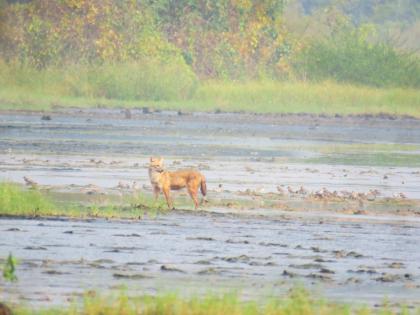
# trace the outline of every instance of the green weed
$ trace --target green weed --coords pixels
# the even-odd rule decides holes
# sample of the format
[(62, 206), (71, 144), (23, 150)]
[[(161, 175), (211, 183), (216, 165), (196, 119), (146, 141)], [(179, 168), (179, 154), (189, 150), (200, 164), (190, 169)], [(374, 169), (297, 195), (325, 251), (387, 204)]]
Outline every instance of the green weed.
[(11, 183), (0, 183), (0, 213), (3, 215), (11, 215), (16, 214), (21, 215), (36, 216), (42, 213), (47, 213), (53, 210), (54, 206), (49, 199), (43, 195), (37, 190), (33, 189), (27, 190), (22, 190), (18, 185)]
[(73, 315), (79, 314), (100, 315), (122, 314), (127, 315), (220, 315), (228, 314), (233, 315), (348, 315), (355, 314), (362, 315), (379, 314), (383, 315), (406, 314), (416, 314), (416, 310), (410, 311), (403, 307), (399, 309), (393, 309), (386, 305), (375, 309), (363, 306), (341, 304), (316, 298), (303, 289), (294, 289), (288, 296), (262, 301), (244, 301), (234, 294), (218, 295), (214, 294), (200, 297), (183, 298), (176, 294), (168, 294), (153, 296), (130, 297), (124, 293), (114, 296), (97, 295), (93, 292), (85, 296), (81, 305), (74, 305), (68, 308), (35, 310), (17, 308), (14, 313), (21, 315), (32, 314), (44, 315), (46, 314)]
[(10, 253), (3, 267), (3, 277), (6, 281), (13, 282), (17, 281), (18, 279), (16, 273), (16, 266), (18, 263), (16, 258)]

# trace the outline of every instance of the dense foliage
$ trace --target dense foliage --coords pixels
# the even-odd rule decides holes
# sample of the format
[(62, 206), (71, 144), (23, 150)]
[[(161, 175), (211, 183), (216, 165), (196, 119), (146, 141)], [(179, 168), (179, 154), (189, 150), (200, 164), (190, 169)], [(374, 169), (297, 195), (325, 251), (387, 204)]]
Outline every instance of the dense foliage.
[[(178, 100), (187, 99), (194, 94), (198, 81), (211, 79), (224, 80), (326, 80), (380, 86), (420, 87), (420, 69), (418, 56), (401, 51), (389, 41), (384, 41), (383, 32), (375, 32), (378, 28), (396, 22), (388, 13), (398, 4), (401, 25), (408, 28), (416, 25), (419, 5), (411, 0), (387, 1), (344, 1), (322, 0), (310, 2), (303, 0), (151, 0), (147, 1), (125, 0), (30, 0), (24, 1), (0, 0), (0, 83), (12, 81), (18, 86), (31, 86), (45, 80), (56, 86), (60, 81), (59, 95), (150, 100)], [(291, 18), (286, 12), (292, 5), (300, 7), (299, 14)], [(29, 73), (34, 73), (35, 82), (25, 78)], [(305, 25), (303, 33), (295, 24)], [(296, 24), (289, 23), (294, 17)]]

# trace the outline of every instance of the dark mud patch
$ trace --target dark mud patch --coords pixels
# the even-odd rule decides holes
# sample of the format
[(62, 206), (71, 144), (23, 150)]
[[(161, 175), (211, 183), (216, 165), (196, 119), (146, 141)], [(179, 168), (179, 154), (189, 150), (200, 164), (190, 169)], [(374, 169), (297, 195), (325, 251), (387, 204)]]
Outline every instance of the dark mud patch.
[(69, 272), (64, 272), (56, 270), (46, 270), (42, 272), (43, 274), (54, 275), (61, 275), (72, 274)]
[(325, 274), (311, 273), (310, 274), (305, 276), (306, 278), (318, 280), (325, 282), (332, 282), (335, 280), (330, 276)]
[(46, 251), (47, 249), (46, 247), (40, 246), (27, 246), (23, 248), (26, 250), (42, 251)]
[(119, 237), (141, 237), (141, 235), (136, 233), (132, 233), (130, 234), (115, 234), (112, 236)]
[(187, 237), (186, 240), (199, 241), (215, 241), (215, 239), (211, 237), (201, 236), (197, 237)]
[[(404, 275), (397, 274), (393, 274), (385, 273), (379, 277), (375, 278), (376, 281), (383, 282), (395, 282), (400, 281), (406, 278), (405, 277)], [(409, 278), (409, 277), (410, 276), (406, 277)]]
[(154, 278), (151, 276), (142, 274), (134, 273), (113, 273), (112, 277), (116, 279), (129, 280), (136, 280), (149, 279)]
[(389, 264), (388, 263), (387, 267), (393, 269), (400, 269), (404, 268), (404, 264), (400, 262), (393, 262)]
[(186, 273), (186, 271), (180, 269), (173, 266), (167, 265), (162, 265), (160, 268), (161, 271), (166, 272), (171, 272), (182, 273)]
[(197, 275), (221, 275), (223, 272), (223, 270), (219, 268), (215, 268), (209, 267), (211, 268), (208, 268), (201, 270), (197, 272)]
[(229, 244), (249, 244), (251, 243), (247, 240), (239, 240), (231, 239), (227, 239), (225, 242)]
[(348, 272), (352, 273), (367, 274), (378, 274), (378, 272), (376, 268), (375, 267), (367, 266), (359, 266), (357, 270), (349, 270)]
[(259, 245), (262, 246), (277, 247), (287, 248), (288, 246), (289, 245), (279, 243), (265, 242), (260, 242)]
[(347, 252), (344, 250), (334, 250), (333, 253), (334, 254), (336, 258), (362, 258), (365, 257), (361, 254), (353, 251)]
[(100, 264), (111, 264), (115, 263), (115, 261), (111, 259), (107, 259), (101, 258), (103, 259), (97, 259), (93, 261), (93, 263)]
[(250, 261), (248, 264), (251, 266), (261, 266), (270, 267), (279, 266), (274, 262), (264, 262), (254, 261)]
[(241, 256), (231, 257), (220, 257), (221, 260), (231, 263), (246, 263), (250, 262), (251, 259), (252, 258), (246, 255), (239, 255)]
[(285, 270), (284, 270), (282, 274), (285, 277), (294, 278), (301, 277), (303, 276), (299, 274), (291, 271)]
[(208, 260), (201, 260), (194, 262), (194, 264), (203, 265), (211, 265), (211, 259), (206, 259)]
[(23, 232), (25, 231), (18, 228), (10, 228), (4, 231), (9, 232)]
[(290, 268), (299, 269), (321, 269), (324, 267), (320, 264), (313, 263), (309, 263), (307, 264), (299, 264), (301, 265), (293, 264), (289, 265)]

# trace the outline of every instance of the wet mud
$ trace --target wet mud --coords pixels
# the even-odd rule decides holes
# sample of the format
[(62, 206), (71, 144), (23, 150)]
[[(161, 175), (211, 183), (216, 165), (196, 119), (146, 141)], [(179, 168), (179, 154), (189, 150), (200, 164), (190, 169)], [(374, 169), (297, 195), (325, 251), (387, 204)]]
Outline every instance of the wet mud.
[[(0, 179), (25, 183), (24, 177), (48, 189), (70, 191), (79, 186), (79, 191), (95, 193), (104, 189), (136, 186), (140, 190), (150, 190), (147, 169), (148, 157), (152, 155), (164, 155), (168, 169), (196, 167), (206, 175), (213, 199), (231, 197), (235, 199), (257, 199), (265, 194), (285, 195), (287, 200), (295, 200), (310, 194), (314, 196), (324, 189), (350, 200), (373, 201), (381, 198), (404, 199), (420, 199), (420, 134), (420, 124), (415, 119), (345, 118), (330, 118), (298, 116), (227, 114), (203, 114), (179, 115), (169, 112), (149, 114), (133, 110), (132, 119), (125, 119), (124, 113), (117, 110), (75, 110), (48, 114), (52, 120), (42, 120), (39, 113), (3, 113), (0, 118)], [(335, 150), (342, 145), (353, 146), (365, 145), (360, 151)], [(386, 152), (379, 151), (372, 155), (369, 146), (387, 146)], [(305, 208), (301, 204), (292, 204), (291, 208)], [(384, 161), (384, 156), (394, 156), (394, 159)], [(404, 150), (399, 146), (410, 146), (410, 150)], [(362, 197), (348, 198), (360, 193)], [(359, 159), (356, 165), (350, 162)]]
[[(128, 120), (121, 110), (76, 110), (47, 113), (49, 120), (38, 113), (3, 112), (0, 117), (0, 180), (13, 181), (45, 191), (60, 199), (85, 200), (102, 195), (115, 199), (135, 193), (150, 195), (151, 189), (147, 172), (148, 157), (152, 155), (164, 155), (168, 169), (195, 167), (204, 173), (208, 182), (208, 204), (194, 212), (185, 193), (175, 194), (175, 205), (184, 210), (154, 217), (140, 216), (141, 220), (35, 220), (0, 218), (0, 264), (11, 251), (20, 261), (17, 272), (20, 281), (0, 287), (0, 299), (10, 299), (36, 305), (72, 302), (86, 290), (118, 290), (126, 284), (130, 292), (153, 293), (164, 290), (181, 290), (183, 294), (222, 290), (238, 290), (246, 298), (283, 294), (294, 284), (303, 284), (333, 299), (373, 304), (382, 302), (385, 295), (396, 303), (418, 305), (420, 293), (420, 272), (418, 244), (420, 237), (420, 154), (420, 125), (417, 120), (409, 118), (369, 117), (331, 117), (231, 114), (196, 114), (180, 115), (171, 112), (145, 113), (141, 110), (132, 110)], [(355, 154), (364, 158), (364, 154), (335, 149), (344, 146), (350, 149), (364, 144), (367, 157), (353, 164)], [(369, 145), (387, 149), (373, 156), (369, 150)], [(383, 160), (383, 154), (395, 158)]]
[(414, 219), (377, 221), (368, 219), (358, 222), (347, 222), (323, 217), (324, 221), (321, 225), (318, 218), (307, 219), (255, 218), (223, 215), (204, 215), (190, 211), (190, 213), (172, 213), (152, 219), (121, 221), (94, 220), (90, 222), (70, 220), (36, 220), (2, 219), (0, 227), (2, 253), (12, 252), (20, 261), (17, 270), (19, 282), (4, 285), (0, 293), (3, 299), (17, 301), (22, 298), (30, 304), (66, 303), (75, 300), (82, 293), (88, 290), (117, 290), (124, 284), (131, 293), (151, 293), (176, 290), (186, 295), (215, 290), (237, 290), (246, 298), (255, 298), (283, 294), (293, 285), (301, 284), (333, 299), (372, 304), (381, 303), (385, 295), (394, 302), (418, 306), (420, 291), (420, 253), (417, 248), (420, 235), (420, 222)]

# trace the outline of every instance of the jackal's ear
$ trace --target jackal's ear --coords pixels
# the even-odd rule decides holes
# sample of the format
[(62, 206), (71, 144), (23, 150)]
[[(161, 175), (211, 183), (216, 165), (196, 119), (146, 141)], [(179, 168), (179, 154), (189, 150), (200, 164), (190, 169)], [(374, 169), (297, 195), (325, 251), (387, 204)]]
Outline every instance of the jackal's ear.
[(153, 162), (154, 158), (155, 157), (150, 157), (150, 162)]

